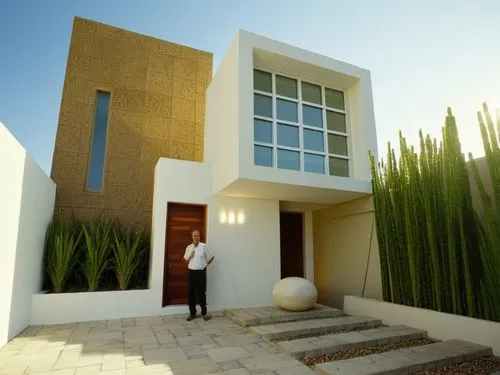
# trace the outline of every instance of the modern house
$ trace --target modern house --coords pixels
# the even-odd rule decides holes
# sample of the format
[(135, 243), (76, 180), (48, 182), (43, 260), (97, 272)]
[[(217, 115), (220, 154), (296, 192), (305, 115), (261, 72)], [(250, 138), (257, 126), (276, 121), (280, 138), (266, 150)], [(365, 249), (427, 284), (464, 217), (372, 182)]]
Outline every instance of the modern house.
[[(19, 222), (10, 265), (15, 270), (6, 299), (8, 326), (5, 331), (8, 339), (28, 324), (46, 324), (187, 312), (186, 267), (179, 261), (193, 229), (198, 229), (216, 256), (208, 274), (208, 309), (272, 305), (272, 285), (285, 276), (305, 277), (316, 285), (321, 303), (339, 306), (345, 293), (381, 298), (380, 270), (371, 199), (371, 182), (368, 153), (378, 154), (370, 71), (245, 31), (239, 31), (212, 78), (212, 54), (76, 17), (69, 50), (51, 177), (56, 186), (55, 199), (51, 180), (38, 172), (11, 173), (22, 188), (27, 177), (45, 187), (45, 205), (32, 212), (29, 223)], [(41, 260), (44, 230), (52, 214), (87, 219), (102, 214), (128, 225), (147, 224), (152, 229), (149, 288), (145, 290), (56, 294), (41, 294), (41, 276), (35, 271)], [(19, 243), (21, 234), (37, 233), (29, 247)], [(24, 290), (15, 293), (19, 280), (23, 280)], [(23, 149), (13, 139), (5, 138), (18, 150)], [(22, 308), (23, 315), (12, 314)], [(29, 257), (37, 262), (27, 265)]]

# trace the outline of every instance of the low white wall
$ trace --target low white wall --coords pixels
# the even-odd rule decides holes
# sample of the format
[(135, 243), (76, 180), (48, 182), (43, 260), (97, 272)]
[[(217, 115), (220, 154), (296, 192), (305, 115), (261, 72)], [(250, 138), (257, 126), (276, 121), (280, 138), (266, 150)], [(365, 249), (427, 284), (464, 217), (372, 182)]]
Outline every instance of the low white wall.
[(0, 300), (0, 347), (4, 345), (26, 327), (30, 322), (30, 316), (32, 304), (32, 294), (40, 290), (41, 285), (43, 249), (46, 228), (52, 217), (54, 208), (56, 187), (52, 181), (32, 159), (21, 145), (2, 123), (0, 123), (0, 174), (5, 182), (0, 185), (0, 237), (2, 241), (2, 246), (0, 256)]
[[(54, 324), (62, 324), (66, 323), (125, 318), (144, 316), (152, 316), (162, 314), (161, 305), (157, 304), (156, 295), (150, 290), (133, 290), (129, 291), (90, 292), (74, 293), (50, 294), (37, 294), (33, 295), (31, 325)], [(178, 308), (176, 312), (173, 308), (169, 313), (181, 313), (185, 312), (185, 308)]]
[(382, 320), (383, 324), (392, 325), (404, 325), (419, 329), (426, 330), (430, 337), (441, 340), (455, 339), (459, 339), (487, 346), (492, 348), (495, 355), (500, 355), (500, 323), (461, 316), (424, 309), (390, 303), (388, 302), (353, 296), (345, 296), (343, 308), (344, 312), (349, 315), (365, 315), (377, 318)]
[[(156, 166), (153, 205), (151, 262), (149, 290), (98, 292), (92, 293), (34, 294), (31, 312), (31, 325), (52, 324), (133, 317), (188, 313), (188, 308), (184, 305), (162, 307), (164, 252), (166, 230), (167, 202), (207, 204), (207, 242), (216, 257), (208, 271), (207, 302), (210, 311), (219, 311), (225, 308), (273, 305), (272, 288), (280, 277), (279, 214), (279, 205), (278, 201), (227, 198), (212, 195), (212, 172), (210, 164), (167, 159), (160, 159)], [(245, 223), (232, 225), (219, 223), (220, 210), (242, 212), (245, 216)]]

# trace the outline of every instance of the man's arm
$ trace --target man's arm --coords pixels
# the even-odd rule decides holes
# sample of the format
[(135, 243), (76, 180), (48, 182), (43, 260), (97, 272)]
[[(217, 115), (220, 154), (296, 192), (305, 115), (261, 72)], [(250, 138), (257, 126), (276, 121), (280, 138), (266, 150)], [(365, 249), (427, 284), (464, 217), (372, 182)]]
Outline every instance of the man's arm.
[(189, 245), (186, 249), (184, 257), (184, 261), (185, 259), (186, 263), (189, 263), (190, 261), (194, 256), (195, 251), (190, 251), (191, 247), (191, 245)]
[(211, 252), (207, 246), (205, 246), (205, 257), (207, 261), (207, 266), (211, 264), (213, 262), (214, 258), (213, 254)]

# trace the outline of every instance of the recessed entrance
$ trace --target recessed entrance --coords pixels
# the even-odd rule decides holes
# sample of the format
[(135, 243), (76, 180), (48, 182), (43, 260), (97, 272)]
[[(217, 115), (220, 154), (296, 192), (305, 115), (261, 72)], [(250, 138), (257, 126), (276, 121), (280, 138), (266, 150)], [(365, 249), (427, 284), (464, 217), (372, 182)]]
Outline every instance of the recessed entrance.
[(188, 304), (188, 270), (183, 258), (186, 247), (192, 242), (191, 232), (196, 229), (200, 231), (202, 242), (206, 242), (206, 206), (174, 203), (169, 203), (167, 207), (166, 239), (165, 244), (164, 271), (163, 291), (162, 306), (184, 304)]
[(290, 277), (304, 277), (304, 266), (303, 243), (303, 213), (287, 212), (280, 212), (280, 242), (281, 264), (281, 278)]

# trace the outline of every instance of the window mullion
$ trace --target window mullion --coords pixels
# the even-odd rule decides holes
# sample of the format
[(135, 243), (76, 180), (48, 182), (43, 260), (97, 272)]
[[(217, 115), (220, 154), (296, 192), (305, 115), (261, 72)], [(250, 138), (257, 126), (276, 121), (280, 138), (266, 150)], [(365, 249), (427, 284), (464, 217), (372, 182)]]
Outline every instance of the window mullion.
[(278, 163), (277, 138), (277, 115), (276, 92), (276, 77), (275, 73), (272, 73), (272, 101), (273, 129), (273, 166), (277, 168), (278, 167)]

